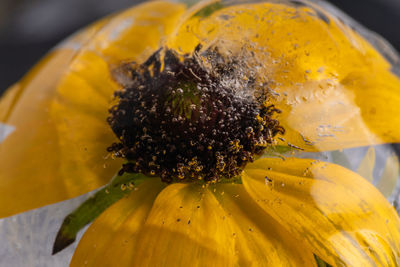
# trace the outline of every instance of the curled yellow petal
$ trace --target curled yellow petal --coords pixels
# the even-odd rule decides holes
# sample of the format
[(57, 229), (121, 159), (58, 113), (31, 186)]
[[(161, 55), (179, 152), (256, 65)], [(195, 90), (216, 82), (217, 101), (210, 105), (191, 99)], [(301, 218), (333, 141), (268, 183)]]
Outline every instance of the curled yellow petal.
[(112, 78), (110, 72), (116, 62), (123, 60), (143, 60), (160, 45), (162, 38), (171, 32), (184, 8), (182, 4), (154, 1), (128, 10), (109, 19), (105, 19), (79, 33), (60, 45), (43, 60), (19, 83), (12, 88), (0, 103), (0, 122), (16, 129), (0, 143), (0, 217), (8, 216), (23, 211), (66, 199), (85, 193), (99, 187), (109, 181), (121, 165), (121, 161), (111, 159), (105, 149), (116, 139), (106, 122), (108, 109), (110, 106), (114, 91), (118, 89), (118, 85)]
[(314, 253), (330, 264), (337, 266), (396, 266), (400, 264), (400, 220), (394, 209), (374, 187), (358, 175), (340, 166), (308, 159), (289, 158), (284, 161), (280, 159), (261, 159), (250, 165), (245, 171), (243, 178), (243, 184), (256, 203), (297, 238), (309, 245)]
[[(59, 167), (62, 161), (58, 156), (59, 150), (59, 139), (54, 121), (49, 114), (50, 105), (54, 92), (54, 86), (63, 74), (76, 52), (69, 50), (59, 50), (52, 53), (20, 83), (15, 86), (6, 96), (14, 94), (12, 102), (2, 101), (0, 105), (7, 108), (7, 114), (3, 117), (1, 122), (16, 129), (0, 143), (0, 217), (8, 216), (16, 213), (75, 196), (74, 194), (70, 195), (62, 184), (62, 178)], [(94, 189), (94, 185), (100, 185), (88, 177), (89, 188)], [(88, 188), (76, 189), (82, 195)], [(73, 180), (80, 180), (80, 177), (69, 177)]]

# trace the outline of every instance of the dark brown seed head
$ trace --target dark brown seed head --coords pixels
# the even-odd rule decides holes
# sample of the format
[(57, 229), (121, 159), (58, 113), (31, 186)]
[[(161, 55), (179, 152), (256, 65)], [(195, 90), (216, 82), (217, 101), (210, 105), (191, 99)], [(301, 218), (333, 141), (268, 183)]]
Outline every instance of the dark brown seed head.
[(110, 109), (109, 124), (121, 142), (110, 145), (108, 151), (127, 160), (120, 172), (137, 173), (160, 176), (164, 182), (201, 180), (208, 181), (217, 181), (223, 178), (231, 178), (240, 174), (245, 165), (250, 162), (268, 146), (272, 144), (274, 136), (279, 133), (283, 134), (284, 130), (272, 116), (279, 111), (271, 105), (266, 105), (269, 95), (268, 91), (260, 86), (256, 75), (241, 61), (233, 57), (223, 56), (216, 47), (200, 52), (202, 47), (198, 46), (192, 55), (179, 56), (174, 50), (167, 49), (159, 50), (141, 65), (131, 64), (129, 85), (115, 93), (119, 103)]

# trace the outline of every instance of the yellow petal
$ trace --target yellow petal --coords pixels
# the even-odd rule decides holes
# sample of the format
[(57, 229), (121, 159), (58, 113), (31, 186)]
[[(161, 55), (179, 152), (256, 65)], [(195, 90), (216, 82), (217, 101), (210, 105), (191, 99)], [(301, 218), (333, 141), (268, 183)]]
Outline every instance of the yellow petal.
[(245, 190), (243, 185), (224, 184), (216, 186), (216, 190), (214, 194), (227, 215), (226, 220), (230, 220), (235, 230), (235, 244), (237, 259), (237, 266), (315, 266), (315, 260), (311, 251), (300, 239), (296, 239), (285, 229), (267, 213), (259, 207)]
[(400, 131), (398, 126), (399, 117), (391, 114), (400, 114), (399, 106), (400, 98), (400, 80), (388, 70), (376, 70), (371, 67), (364, 72), (350, 73), (340, 81), (308, 81), (299, 89), (289, 88), (285, 91), (292, 100), (300, 102), (286, 107), (277, 104), (283, 111), (281, 120), (284, 127), (288, 130), (285, 136), (286, 141), (307, 150), (313, 151), (337, 150), (339, 149), (379, 144), (400, 142)]
[[(118, 262), (118, 266), (232, 266), (236, 265), (245, 266), (311, 266), (315, 263), (312, 253), (303, 246), (261, 209), (257, 206), (245, 191), (242, 185), (218, 186), (214, 194), (209, 190), (198, 185), (180, 184), (173, 184), (165, 188), (153, 203), (153, 198), (141, 199), (132, 196), (121, 201), (129, 204), (116, 204), (99, 217), (87, 231), (77, 249), (72, 261), (72, 266), (92, 265), (113, 266)], [(131, 205), (133, 198), (145, 205), (146, 212), (137, 212), (138, 204)], [(142, 191), (141, 187), (133, 195)]]
[[(253, 64), (265, 84), (276, 93), (275, 105), (282, 110), (279, 120), (286, 130), (284, 144), (296, 145), (306, 150), (321, 151), (391, 142), (400, 142), (400, 117), (393, 114), (400, 114), (400, 79), (391, 72), (391, 65), (372, 45), (338, 19), (327, 14), (319, 8), (307, 3), (297, 8), (283, 3), (265, 3), (228, 5), (224, 7), (222, 2), (214, 12), (210, 11), (215, 3), (210, 2), (208, 15), (196, 15), (188, 18), (168, 41), (168, 46), (190, 53), (199, 42), (205, 46), (218, 45), (221, 51), (246, 56), (246, 52), (251, 51), (255, 54), (247, 64)], [(329, 22), (322, 20), (320, 14), (324, 15)]]
[(123, 255), (121, 252), (115, 251), (111, 245), (116, 238), (121, 242), (121, 246), (127, 245), (124, 241), (129, 239), (130, 234), (136, 233), (142, 226), (146, 219), (155, 199), (164, 186), (159, 179), (150, 179), (140, 185), (127, 197), (122, 199), (109, 208), (96, 219), (90, 226), (81, 239), (71, 262), (70, 266), (95, 266), (96, 264), (100, 266), (120, 266), (120, 259)]
[(0, 103), (0, 122), (16, 129), (0, 143), (0, 217), (8, 216), (16, 213), (76, 196), (97, 188), (109, 181), (122, 163), (107, 156), (106, 148), (116, 139), (106, 123), (107, 113), (111, 103), (113, 93), (119, 86), (111, 79), (110, 70), (112, 65), (123, 60), (143, 60), (160, 45), (162, 38), (171, 32), (185, 8), (182, 4), (154, 1), (128, 10), (118, 15), (101, 21), (74, 36), (59, 46), (44, 59), (19, 83), (12, 88)]
[(243, 182), (246, 189), (256, 202), (295, 237), (312, 247), (313, 252), (327, 262), (336, 266), (396, 266), (400, 264), (400, 220), (394, 209), (374, 187), (358, 175), (340, 166), (308, 159), (287, 158), (284, 162), (280, 159), (263, 159), (249, 165), (243, 176)]
[[(54, 92), (54, 86), (76, 53), (71, 50), (60, 50), (51, 53), (44, 62), (12, 90), (8, 94), (15, 92), (11, 105), (1, 101), (1, 105), (5, 104), (10, 109), (2, 122), (16, 129), (0, 143), (0, 217), (8, 216), (23, 211), (78, 195), (69, 195), (63, 184), (64, 177), (60, 175), (60, 165), (62, 165), (62, 159), (58, 157), (59, 149), (59, 139), (54, 121), (49, 114), (50, 103)], [(88, 187), (92, 189), (97, 183), (89, 178)], [(69, 177), (70, 179), (78, 181), (83, 177)], [(76, 193), (81, 194), (85, 192), (86, 187)], [(79, 157), (75, 157), (74, 161), (78, 161)]]
[(17, 100), (21, 92), (21, 88), (19, 84), (14, 84), (16, 85), (11, 86), (4, 94), (0, 100), (0, 121), (6, 121), (7, 117), (9, 116), (13, 106)]
[[(79, 257), (79, 260), (74, 260), (81, 254), (80, 250), (83, 249), (89, 253), (93, 252), (91, 248), (94, 244), (86, 242), (79, 246), (73, 260), (72, 266), (82, 266), (85, 261), (88, 265), (115, 266), (116, 261), (120, 266), (231, 266), (234, 261), (233, 256), (235, 252), (233, 230), (230, 224), (223, 218), (225, 214), (212, 194), (207, 190), (200, 187), (186, 184), (173, 184), (164, 189), (156, 199), (150, 212), (146, 217), (138, 217), (133, 206), (128, 218), (120, 225), (118, 230), (107, 243), (107, 248), (103, 251), (96, 251), (96, 255), (88, 258)], [(113, 217), (104, 215), (94, 223), (108, 224), (107, 219)], [(100, 229), (108, 235), (109, 227)], [(103, 240), (100, 231), (96, 240)], [(135, 226), (138, 222), (142, 224), (139, 228)], [(91, 232), (90, 227), (87, 232)]]

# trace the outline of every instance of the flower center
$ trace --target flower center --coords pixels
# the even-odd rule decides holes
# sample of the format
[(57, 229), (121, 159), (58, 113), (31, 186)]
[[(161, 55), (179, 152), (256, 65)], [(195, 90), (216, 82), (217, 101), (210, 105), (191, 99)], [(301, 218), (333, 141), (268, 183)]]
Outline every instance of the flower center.
[(179, 56), (175, 51), (168, 49), (159, 50), (141, 65), (131, 64), (128, 86), (115, 93), (118, 103), (110, 109), (109, 124), (121, 142), (110, 145), (108, 151), (127, 160), (120, 172), (120, 176), (125, 172), (159, 176), (165, 182), (202, 180), (207, 181), (218, 181), (222, 179), (229, 179), (239, 175), (246, 164), (254, 160), (254, 156), (260, 154), (265, 148), (273, 143), (273, 137), (279, 133), (283, 134), (284, 130), (272, 116), (279, 111), (272, 105), (266, 104), (270, 95), (253, 71), (244, 60), (230, 56), (222, 55), (217, 48), (209, 48), (201, 52), (199, 45), (191, 55)]

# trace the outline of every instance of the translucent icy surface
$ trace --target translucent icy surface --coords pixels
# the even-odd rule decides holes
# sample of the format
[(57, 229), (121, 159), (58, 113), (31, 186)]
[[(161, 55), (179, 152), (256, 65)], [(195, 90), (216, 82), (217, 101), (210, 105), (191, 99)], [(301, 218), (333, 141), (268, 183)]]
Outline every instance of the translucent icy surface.
[(65, 216), (72, 211), (90, 195), (91, 193), (72, 199), (9, 217), (0, 220), (0, 267), (61, 267), (68, 266), (71, 258), (79, 240), (86, 228), (81, 231), (76, 242), (57, 254), (53, 256), (51, 254), (53, 243), (58, 230)]

